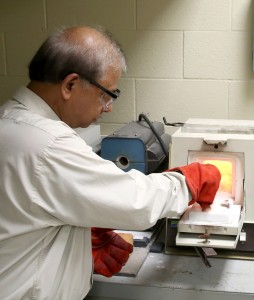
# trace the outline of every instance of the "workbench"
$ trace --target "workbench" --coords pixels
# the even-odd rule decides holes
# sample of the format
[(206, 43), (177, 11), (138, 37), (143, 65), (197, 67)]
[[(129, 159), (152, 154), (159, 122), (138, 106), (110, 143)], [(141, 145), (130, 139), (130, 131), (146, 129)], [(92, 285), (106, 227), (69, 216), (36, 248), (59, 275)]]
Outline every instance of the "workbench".
[(93, 287), (86, 300), (117, 300), (121, 299), (150, 300), (167, 300), (165, 299), (182, 300), (202, 300), (243, 300), (254, 300), (254, 261), (246, 260), (214, 258), (209, 258), (212, 267), (206, 267), (199, 256), (167, 255), (163, 253), (149, 253), (140, 270), (136, 277), (115, 276), (108, 278), (95, 274)]

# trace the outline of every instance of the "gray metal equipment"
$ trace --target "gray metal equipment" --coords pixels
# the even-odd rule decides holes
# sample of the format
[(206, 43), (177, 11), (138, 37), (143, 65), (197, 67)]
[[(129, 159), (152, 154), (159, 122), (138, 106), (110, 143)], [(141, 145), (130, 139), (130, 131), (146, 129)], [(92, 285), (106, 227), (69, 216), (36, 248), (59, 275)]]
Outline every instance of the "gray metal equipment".
[(131, 169), (136, 169), (146, 174), (148, 174), (155, 171), (163, 165), (168, 166), (168, 159), (169, 145), (172, 137), (164, 132), (164, 127), (163, 123), (157, 122), (150, 122), (148, 118), (145, 115), (141, 114), (138, 121), (134, 121), (129, 123), (102, 140), (101, 145), (101, 156), (105, 159), (113, 161), (119, 168), (125, 171), (129, 171)]

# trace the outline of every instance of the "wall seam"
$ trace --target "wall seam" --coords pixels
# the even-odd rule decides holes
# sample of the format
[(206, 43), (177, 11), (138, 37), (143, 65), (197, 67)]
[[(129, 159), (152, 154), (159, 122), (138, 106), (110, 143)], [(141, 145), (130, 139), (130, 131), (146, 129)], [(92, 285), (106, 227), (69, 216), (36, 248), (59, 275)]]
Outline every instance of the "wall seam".
[(8, 76), (7, 67), (7, 47), (6, 38), (6, 34), (4, 31), (3, 36), (3, 53), (4, 69), (4, 75), (7, 76)]
[(46, 30), (48, 29), (48, 25), (47, 10), (47, 5), (46, 0), (44, 0), (43, 2), (44, 6), (43, 4), (44, 10), (44, 26)]

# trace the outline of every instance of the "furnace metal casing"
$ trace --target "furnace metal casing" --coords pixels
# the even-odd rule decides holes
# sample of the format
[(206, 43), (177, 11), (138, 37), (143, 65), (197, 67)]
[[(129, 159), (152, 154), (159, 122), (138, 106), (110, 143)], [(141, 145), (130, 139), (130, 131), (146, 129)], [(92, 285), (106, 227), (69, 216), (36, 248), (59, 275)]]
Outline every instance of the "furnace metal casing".
[[(222, 226), (215, 226), (211, 227), (211, 232), (216, 234), (220, 241), (219, 244), (213, 243), (205, 245), (199, 242), (197, 237), (194, 242), (187, 239), (182, 243), (181, 239), (176, 241), (176, 244), (187, 246), (193, 246), (229, 248), (235, 248), (237, 242), (241, 233), (243, 223), (254, 223), (254, 121), (240, 120), (226, 120), (204, 119), (189, 119), (182, 128), (178, 129), (172, 136), (172, 142), (171, 146), (169, 168), (187, 165), (193, 162), (193, 153), (195, 153), (194, 158), (200, 152), (201, 156), (205, 153), (211, 153), (218, 157), (222, 157), (228, 154), (232, 157), (236, 157), (237, 164), (236, 181), (236, 192), (242, 200), (242, 210), (237, 228), (233, 228)], [(204, 233), (206, 226), (189, 226), (179, 225), (180, 221), (178, 224), (178, 231), (177, 240), (181, 232), (182, 228), (187, 228), (186, 232), (193, 236), (193, 234)], [(235, 236), (235, 243), (227, 243), (227, 239), (233, 236)], [(166, 237), (166, 248), (170, 238)], [(173, 222), (167, 221), (167, 226)]]
[(101, 146), (101, 156), (105, 159), (113, 161), (119, 168), (127, 172), (132, 169), (136, 169), (146, 174), (156, 171), (168, 157), (168, 150), (171, 139), (170, 135), (166, 134), (164, 131), (164, 125), (160, 122), (152, 122), (153, 127), (164, 146), (167, 152), (167, 153), (164, 152), (156, 136), (146, 122), (142, 121), (134, 121), (127, 124), (112, 134), (102, 139)]

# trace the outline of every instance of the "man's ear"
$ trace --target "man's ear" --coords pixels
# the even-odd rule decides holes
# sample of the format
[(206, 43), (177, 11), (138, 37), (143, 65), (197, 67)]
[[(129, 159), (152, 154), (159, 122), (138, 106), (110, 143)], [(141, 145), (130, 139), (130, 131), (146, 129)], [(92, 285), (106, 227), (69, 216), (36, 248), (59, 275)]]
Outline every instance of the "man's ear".
[(65, 100), (69, 100), (73, 91), (73, 90), (76, 86), (79, 79), (79, 75), (76, 73), (70, 73), (72, 74), (68, 74), (64, 79), (61, 84), (61, 90), (62, 96)]

